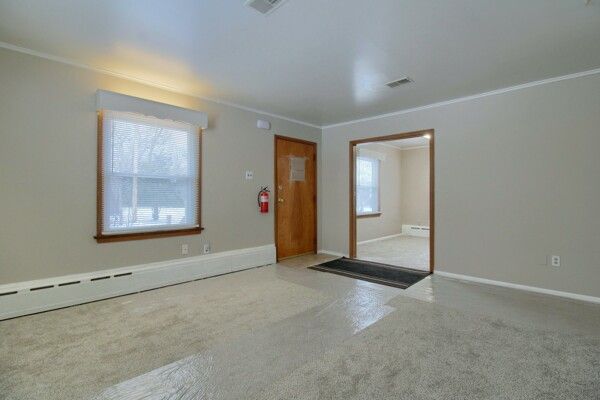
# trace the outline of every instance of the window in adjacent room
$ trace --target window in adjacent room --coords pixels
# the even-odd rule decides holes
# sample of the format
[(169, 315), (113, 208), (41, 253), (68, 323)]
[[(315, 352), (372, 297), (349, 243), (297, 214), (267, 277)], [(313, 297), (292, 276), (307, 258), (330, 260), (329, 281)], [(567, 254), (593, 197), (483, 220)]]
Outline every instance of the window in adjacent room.
[(198, 128), (190, 124), (130, 113), (105, 110), (99, 114), (99, 141), (98, 184), (101, 189), (98, 194), (98, 224), (97, 241), (131, 240), (142, 238), (200, 233), (200, 156), (201, 136)]
[(360, 156), (356, 158), (356, 198), (357, 216), (366, 215), (377, 214), (381, 212), (379, 198), (379, 187), (380, 183), (379, 179), (380, 161), (374, 158)]

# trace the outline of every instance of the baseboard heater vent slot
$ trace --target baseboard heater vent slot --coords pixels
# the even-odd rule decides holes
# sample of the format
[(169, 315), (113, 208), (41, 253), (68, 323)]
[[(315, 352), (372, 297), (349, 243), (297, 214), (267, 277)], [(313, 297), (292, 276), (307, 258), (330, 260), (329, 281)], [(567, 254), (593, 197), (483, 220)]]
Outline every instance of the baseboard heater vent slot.
[(59, 287), (72, 285), (81, 283), (81, 281), (70, 281), (72, 282), (67, 282), (61, 283), (58, 285)]
[(128, 266), (120, 268), (101, 270), (88, 273), (73, 274), (31, 281), (0, 285), (0, 321), (25, 315), (126, 295), (205, 278), (275, 263), (275, 246), (271, 244), (252, 248), (247, 248), (184, 258), (180, 258), (152, 263)]
[(46, 285), (48, 286), (43, 286), (32, 288), (30, 288), (30, 291), (34, 291), (46, 289), (52, 288), (55, 286), (53, 285)]
[(430, 227), (428, 226), (410, 225), (406, 224), (402, 225), (402, 234), (404, 235), (420, 237), (429, 237), (430, 235)]

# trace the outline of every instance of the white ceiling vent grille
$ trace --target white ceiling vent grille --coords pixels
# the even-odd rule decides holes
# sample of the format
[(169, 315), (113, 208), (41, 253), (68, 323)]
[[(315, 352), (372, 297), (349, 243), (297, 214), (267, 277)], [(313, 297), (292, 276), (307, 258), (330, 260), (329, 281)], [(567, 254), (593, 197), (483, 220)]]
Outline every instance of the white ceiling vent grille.
[(287, 0), (247, 0), (245, 3), (246, 6), (250, 7), (263, 14), (268, 14), (270, 13), (283, 4)]
[(399, 86), (413, 82), (414, 81), (410, 78), (408, 77), (405, 77), (386, 83), (387, 84), (385, 85), (391, 88), (395, 88)]

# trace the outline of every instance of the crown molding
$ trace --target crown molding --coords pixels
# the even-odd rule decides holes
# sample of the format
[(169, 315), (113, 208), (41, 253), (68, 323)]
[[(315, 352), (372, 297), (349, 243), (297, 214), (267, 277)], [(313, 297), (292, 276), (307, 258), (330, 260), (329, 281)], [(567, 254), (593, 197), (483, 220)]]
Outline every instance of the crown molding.
[(6, 42), (0, 41), (0, 47), (9, 50), (76, 67), (119, 78), (131, 81), (164, 90), (173, 93), (189, 96), (205, 101), (227, 106), (238, 109), (299, 124), (314, 128), (321, 129), (321, 126), (303, 121), (268, 112), (227, 101), (184, 91), (180, 89), (167, 85), (133, 76), (108, 69), (96, 67), (66, 58), (14, 45)]
[(600, 74), (600, 68), (594, 69), (566, 75), (530, 82), (514, 86), (503, 88), (481, 93), (452, 99), (412, 108), (397, 111), (364, 118), (326, 125), (322, 125), (321, 129), (326, 129), (354, 124), (364, 122), (421, 111), (444, 106), (482, 98), (510, 92), (546, 84), (588, 76)]
[[(418, 149), (429, 148), (429, 145), (416, 145), (407, 147), (403, 147), (390, 143), (385, 142), (387, 141), (377, 141), (373, 142), (366, 142), (358, 145), (358, 146), (363, 145), (370, 145), (374, 144), (390, 148), (401, 151), (408, 150), (413, 150)], [(389, 140), (392, 141), (398, 141), (398, 139), (394, 140)]]
[(429, 148), (429, 145), (418, 145), (416, 146), (407, 147), (403, 148), (400, 148), (401, 151), (411, 150), (422, 149)]
[(401, 150), (401, 147), (393, 144), (387, 143), (383, 141), (380, 141), (376, 142), (368, 142), (363, 144), (377, 144), (386, 147), (392, 148), (397, 150)]
[(38, 57), (76, 67), (104, 74), (139, 83), (174, 93), (190, 96), (205, 101), (227, 106), (246, 111), (322, 130), (364, 122), (421, 111), (444, 106), (496, 95), (556, 82), (600, 74), (600, 68), (575, 73), (526, 83), (481, 93), (457, 98), (392, 112), (343, 122), (325, 125), (319, 125), (291, 118), (216, 98), (209, 97), (184, 91), (171, 86), (125, 74), (111, 70), (92, 66), (66, 58), (18, 46), (5, 42), (0, 41), (0, 48), (6, 49)]

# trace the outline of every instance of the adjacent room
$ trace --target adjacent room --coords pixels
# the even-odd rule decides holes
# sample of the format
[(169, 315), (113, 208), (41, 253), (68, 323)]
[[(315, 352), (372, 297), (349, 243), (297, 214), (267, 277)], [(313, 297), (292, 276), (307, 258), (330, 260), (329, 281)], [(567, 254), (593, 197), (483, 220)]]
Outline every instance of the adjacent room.
[(471, 0), (172, 0), (0, 0), (0, 400), (396, 399), (492, 399), (599, 400), (600, 393), (600, 0), (475, 1)]
[(430, 146), (431, 134), (416, 137), (358, 144), (355, 152), (357, 259), (427, 271), (430, 271)]

